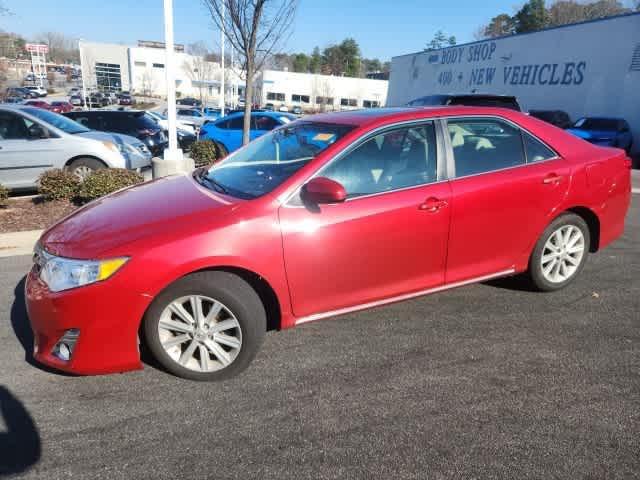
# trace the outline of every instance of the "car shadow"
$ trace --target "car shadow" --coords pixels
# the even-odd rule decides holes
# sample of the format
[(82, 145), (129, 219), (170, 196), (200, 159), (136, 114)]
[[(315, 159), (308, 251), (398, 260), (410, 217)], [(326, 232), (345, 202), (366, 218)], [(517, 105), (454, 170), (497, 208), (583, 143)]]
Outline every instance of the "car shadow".
[(482, 282), (483, 284), (497, 288), (515, 291), (530, 292), (538, 292), (532, 285), (530, 280), (524, 275), (516, 275), (513, 276), (498, 278)]
[(41, 456), (41, 439), (36, 425), (33, 419), (22, 403), (4, 386), (0, 384), (0, 414), (6, 426), (6, 431), (0, 431), (0, 476), (24, 472), (38, 462)]
[(18, 283), (14, 290), (14, 300), (11, 308), (10, 319), (13, 330), (25, 353), (25, 361), (29, 364), (45, 372), (63, 376), (72, 376), (74, 375), (59, 371), (41, 364), (36, 361), (33, 355), (34, 336), (29, 323), (26, 308), (25, 297), (24, 293), (26, 278), (26, 274)]

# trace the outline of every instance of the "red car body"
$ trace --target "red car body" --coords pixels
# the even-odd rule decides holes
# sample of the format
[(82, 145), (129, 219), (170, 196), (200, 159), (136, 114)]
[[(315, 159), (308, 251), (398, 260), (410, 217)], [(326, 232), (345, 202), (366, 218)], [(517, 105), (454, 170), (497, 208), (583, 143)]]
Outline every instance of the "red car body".
[[(546, 123), (514, 111), (488, 108), (445, 107), (429, 109), (392, 109), (319, 115), (303, 121), (351, 125), (356, 127), (269, 193), (248, 201), (206, 189), (189, 175), (169, 177), (138, 185), (87, 205), (45, 232), (39, 243), (51, 254), (76, 259), (131, 258), (123, 268), (106, 281), (56, 293), (50, 291), (33, 269), (26, 282), (27, 307), (36, 341), (35, 359), (54, 368), (81, 374), (97, 374), (142, 368), (137, 339), (141, 319), (155, 296), (173, 282), (190, 273), (210, 268), (242, 272), (263, 285), (276, 302), (274, 319), (281, 330), (299, 324), (526, 270), (534, 245), (549, 223), (563, 212), (573, 211), (587, 219), (593, 236), (592, 250), (602, 249), (623, 233), (625, 216), (631, 197), (630, 162), (622, 150), (596, 147)], [(559, 156), (546, 161), (369, 196), (338, 204), (323, 205), (318, 211), (291, 207), (285, 202), (329, 160), (368, 133), (385, 126), (425, 119), (448, 119), (462, 116), (499, 118), (514, 123), (552, 147)], [(50, 353), (63, 332), (73, 327), (82, 331), (71, 361), (65, 363)]]
[(53, 110), (51, 104), (45, 101), (39, 100), (30, 100), (25, 102), (25, 106), (26, 105), (47, 110)]
[(72, 104), (66, 101), (53, 101), (55, 102), (51, 102), (51, 105), (50, 110), (56, 113), (60, 114), (72, 111), (73, 109), (74, 108)]

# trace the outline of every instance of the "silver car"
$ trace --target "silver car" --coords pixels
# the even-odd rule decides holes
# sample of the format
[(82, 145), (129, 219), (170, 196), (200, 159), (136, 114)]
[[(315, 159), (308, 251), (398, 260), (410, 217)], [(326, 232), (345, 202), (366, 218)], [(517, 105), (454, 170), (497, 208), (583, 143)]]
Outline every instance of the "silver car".
[(114, 133), (92, 131), (72, 120), (56, 113), (34, 107), (22, 106), (4, 106), (0, 107), (0, 184), (12, 190), (34, 188), (37, 184), (37, 180), (41, 173), (52, 168), (66, 168), (82, 180), (94, 170), (105, 168), (116, 168), (139, 169), (151, 165), (151, 153), (141, 141), (131, 136)]

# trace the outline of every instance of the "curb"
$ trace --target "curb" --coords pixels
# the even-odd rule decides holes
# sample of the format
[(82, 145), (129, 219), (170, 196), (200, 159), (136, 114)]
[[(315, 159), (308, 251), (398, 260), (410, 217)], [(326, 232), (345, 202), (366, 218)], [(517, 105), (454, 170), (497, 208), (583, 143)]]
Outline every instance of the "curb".
[(0, 234), (0, 257), (8, 257), (22, 255), (29, 255), (33, 253), (34, 246), (42, 234), (43, 230), (33, 230), (31, 231), (13, 232)]

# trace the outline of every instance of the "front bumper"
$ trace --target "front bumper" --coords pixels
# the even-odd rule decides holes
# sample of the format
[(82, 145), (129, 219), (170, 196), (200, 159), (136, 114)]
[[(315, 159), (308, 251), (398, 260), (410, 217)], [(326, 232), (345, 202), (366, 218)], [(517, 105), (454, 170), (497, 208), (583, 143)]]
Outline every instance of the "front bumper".
[[(34, 267), (27, 277), (25, 288), (26, 306), (34, 337), (34, 358), (39, 362), (50, 367), (74, 374), (89, 375), (121, 372), (142, 369), (138, 345), (138, 327), (151, 298), (129, 291), (118, 276), (103, 282), (61, 292), (51, 292), (40, 279)], [(69, 361), (63, 361), (52, 354), (56, 344), (68, 329), (79, 329), (80, 333), (71, 357)]]

